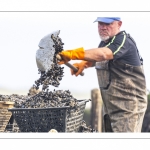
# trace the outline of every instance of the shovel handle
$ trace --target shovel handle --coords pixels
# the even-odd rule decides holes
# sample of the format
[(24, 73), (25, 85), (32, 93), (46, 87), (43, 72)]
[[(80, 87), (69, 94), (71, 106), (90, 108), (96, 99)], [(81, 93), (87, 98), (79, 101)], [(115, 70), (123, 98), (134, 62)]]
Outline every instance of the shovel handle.
[[(76, 72), (79, 70), (71, 64), (69, 63), (64, 64)], [(81, 72), (80, 75), (83, 76), (84, 76), (84, 72)]]
[[(73, 70), (73, 71), (77, 72), (78, 70), (78, 68), (74, 67), (72, 64), (68, 63), (64, 64)], [(61, 60), (61, 56), (57, 54), (57, 56), (56, 56), (58, 60)], [(84, 76), (84, 72), (81, 72), (80, 75), (83, 76)]]

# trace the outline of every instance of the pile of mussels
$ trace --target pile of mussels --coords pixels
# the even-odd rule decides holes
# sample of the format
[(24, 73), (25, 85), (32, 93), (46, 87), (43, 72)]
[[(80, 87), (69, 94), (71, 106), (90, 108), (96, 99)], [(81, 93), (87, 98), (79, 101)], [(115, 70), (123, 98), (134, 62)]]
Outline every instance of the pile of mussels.
[(74, 98), (71, 94), (69, 90), (64, 90), (66, 91), (60, 90), (48, 91), (48, 89), (45, 91), (40, 91), (36, 94), (32, 95), (33, 94), (28, 93), (28, 95), (20, 95), (16, 94), (8, 95), (0, 95), (0, 101), (9, 101), (14, 102), (14, 107), (17, 108), (42, 108), (57, 107), (61, 107), (66, 106), (75, 107), (77, 108), (78, 106), (77, 99)]

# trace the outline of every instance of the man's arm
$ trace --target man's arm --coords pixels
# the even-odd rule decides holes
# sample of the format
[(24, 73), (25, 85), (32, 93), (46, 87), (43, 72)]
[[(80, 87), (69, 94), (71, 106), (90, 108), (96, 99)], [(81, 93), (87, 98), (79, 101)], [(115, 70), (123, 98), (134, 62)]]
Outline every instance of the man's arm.
[(113, 59), (113, 55), (112, 51), (108, 48), (107, 47), (104, 47), (100, 48), (95, 48), (87, 50), (85, 50), (84, 55), (84, 60), (89, 61), (94, 61), (99, 62), (100, 61), (109, 60)]
[(59, 64), (63, 64), (66, 63), (71, 60), (84, 60), (88, 61), (97, 62), (105, 60), (109, 60), (113, 59), (113, 54), (111, 50), (109, 48), (105, 47), (99, 48), (95, 48), (87, 50), (83, 50), (85, 49), (81, 47), (81, 48), (74, 49), (72, 50), (68, 50), (60, 52), (59, 55), (60, 55), (62, 59), (63, 60), (59, 62)]

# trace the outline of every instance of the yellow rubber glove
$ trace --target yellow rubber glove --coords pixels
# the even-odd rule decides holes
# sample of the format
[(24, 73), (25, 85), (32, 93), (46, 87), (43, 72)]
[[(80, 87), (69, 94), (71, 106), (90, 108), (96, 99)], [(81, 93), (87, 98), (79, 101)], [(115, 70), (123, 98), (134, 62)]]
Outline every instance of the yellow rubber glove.
[(77, 72), (76, 72), (71, 69), (71, 74), (77, 76), (86, 68), (92, 67), (93, 66), (93, 62), (87, 61), (81, 61), (80, 63), (76, 63), (72, 65), (74, 66), (79, 69), (78, 70)]
[(59, 65), (64, 64), (71, 60), (83, 60), (84, 58), (84, 48), (82, 47), (80, 48), (75, 49), (71, 50), (68, 50), (60, 52), (59, 55), (61, 56), (62, 60), (59, 62), (58, 63)]

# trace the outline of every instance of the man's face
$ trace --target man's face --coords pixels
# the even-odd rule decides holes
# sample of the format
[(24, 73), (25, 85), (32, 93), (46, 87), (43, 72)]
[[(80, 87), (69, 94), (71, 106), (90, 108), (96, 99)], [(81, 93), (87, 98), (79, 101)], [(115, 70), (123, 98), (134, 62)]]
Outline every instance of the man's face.
[(99, 35), (102, 41), (106, 41), (110, 38), (117, 34), (120, 30), (120, 28), (122, 24), (122, 22), (120, 21), (115, 21), (109, 24), (108, 23), (98, 22), (98, 29)]

